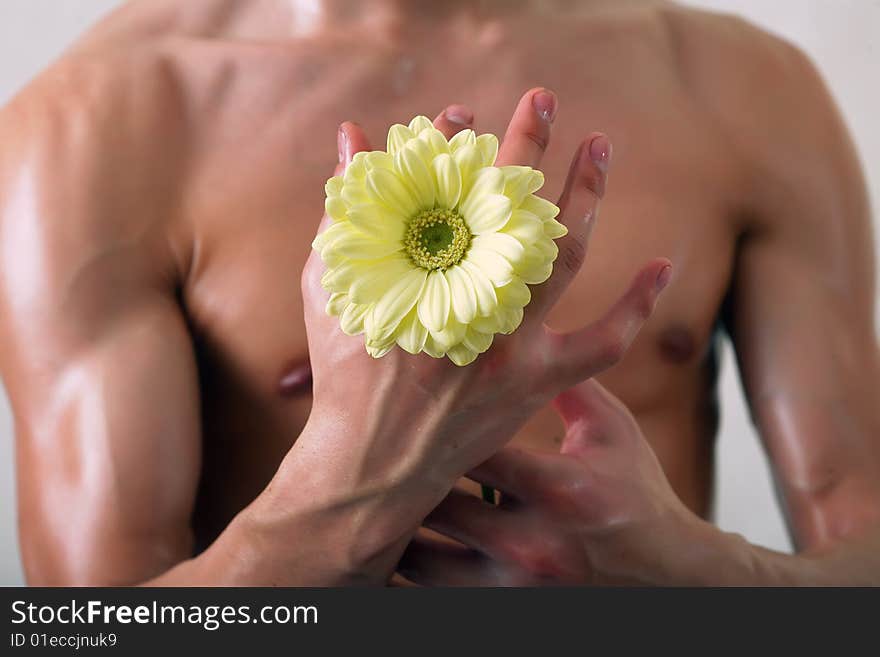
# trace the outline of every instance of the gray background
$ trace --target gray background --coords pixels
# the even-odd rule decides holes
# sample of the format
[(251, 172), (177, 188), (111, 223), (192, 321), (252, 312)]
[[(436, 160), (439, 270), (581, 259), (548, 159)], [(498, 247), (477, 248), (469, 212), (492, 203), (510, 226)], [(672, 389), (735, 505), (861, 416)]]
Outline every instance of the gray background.
[[(867, 171), (873, 199), (880, 200), (880, 93), (876, 78), (880, 55), (880, 0), (693, 0), (688, 4), (738, 13), (798, 44), (810, 54), (824, 74), (840, 104), (856, 140)], [(746, 413), (730, 350), (725, 349), (722, 382), (723, 420), (719, 447), (718, 498), (716, 520), (726, 530), (739, 532), (755, 543), (782, 550), (791, 549), (773, 493), (768, 467)], [(118, 0), (0, 0), (0, 105), (53, 58), (99, 15), (122, 3)], [(6, 398), (0, 390), (0, 584), (14, 585), (23, 583), (16, 537), (13, 456), (13, 426)]]

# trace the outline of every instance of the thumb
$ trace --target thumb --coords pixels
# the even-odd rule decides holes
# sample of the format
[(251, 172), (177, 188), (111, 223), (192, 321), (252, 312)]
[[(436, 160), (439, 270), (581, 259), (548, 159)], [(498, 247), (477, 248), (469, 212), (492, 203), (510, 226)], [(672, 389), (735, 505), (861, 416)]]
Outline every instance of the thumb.
[(596, 381), (590, 379), (558, 395), (554, 401), (554, 407), (562, 418), (566, 428), (566, 433), (560, 450), (561, 454), (582, 455), (591, 448), (599, 446), (608, 446), (627, 438), (629, 434), (638, 433), (638, 427), (628, 409), (619, 400)]

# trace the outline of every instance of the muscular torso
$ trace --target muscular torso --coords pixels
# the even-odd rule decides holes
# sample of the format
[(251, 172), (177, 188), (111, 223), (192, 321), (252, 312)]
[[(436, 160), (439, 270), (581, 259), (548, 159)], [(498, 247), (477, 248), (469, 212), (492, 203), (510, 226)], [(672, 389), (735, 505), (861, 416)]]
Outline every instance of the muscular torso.
[[(426, 24), (384, 24), (384, 33), (344, 25), (290, 37), (292, 18), (286, 3), (253, 2), (246, 9), (226, 10), (232, 3), (169, 3), (163, 20), (139, 20), (133, 9), (124, 10), (87, 38), (72, 61), (88, 82), (65, 79), (87, 107), (65, 129), (71, 148), (92, 149), (98, 159), (109, 144), (138, 154), (139, 162), (120, 157), (112, 174), (134, 176), (150, 161), (167, 175), (158, 187), (134, 190), (149, 201), (150, 213), (128, 204), (113, 220), (142, 237), (118, 266), (131, 265), (132, 258), (175, 280), (168, 288), (183, 309), (196, 349), (202, 412), (202, 461), (194, 523), (197, 545), (206, 546), (265, 486), (305, 423), (311, 406), (299, 276), (322, 212), (324, 182), (336, 165), (335, 134), (340, 121), (355, 120), (364, 126), (378, 148), (390, 121), (407, 122), (414, 114), (434, 115), (452, 101), (473, 107), (477, 130), (502, 134), (517, 98), (532, 85), (556, 90), (562, 105), (543, 167), (549, 183), (542, 193), (552, 199), (559, 193), (573, 147), (590, 130), (606, 131), (615, 143), (614, 163), (605, 203), (586, 264), (551, 316), (550, 326), (571, 330), (599, 317), (647, 259), (664, 255), (675, 263), (673, 284), (623, 363), (603, 376), (603, 382), (633, 410), (676, 491), (695, 512), (708, 514), (715, 428), (713, 336), (732, 273), (743, 202), (740, 163), (730, 155), (728, 138), (694, 92), (688, 72), (680, 62), (679, 10), (652, 3), (587, 3), (580, 11), (513, 12), (504, 21), (463, 15)], [(555, 450), (561, 437), (561, 424), (550, 408), (535, 416), (513, 443)], [(213, 13), (191, 7), (200, 4), (220, 8)]]

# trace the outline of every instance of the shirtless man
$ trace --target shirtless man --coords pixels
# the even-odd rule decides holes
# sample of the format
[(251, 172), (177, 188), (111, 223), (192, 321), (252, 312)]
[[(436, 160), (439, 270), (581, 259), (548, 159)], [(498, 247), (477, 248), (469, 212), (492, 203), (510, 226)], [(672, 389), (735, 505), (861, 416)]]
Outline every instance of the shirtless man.
[[(633, 412), (638, 424), (590, 384), (561, 407), (571, 424), (560, 461), (507, 450), (478, 474), (519, 499), (495, 510), (452, 495), (428, 522), (474, 549), (456, 552), (422, 541), (404, 563), (408, 578), (425, 583), (512, 583), (557, 580), (680, 583), (880, 582), (880, 414), (876, 402), (880, 365), (873, 323), (874, 281), (868, 204), (856, 157), (833, 103), (809, 63), (798, 51), (739, 21), (652, 1), (534, 2), (319, 2), (311, 13), (281, 1), (132, 2), (103, 23), (14, 100), (0, 115), (0, 250), (0, 363), (16, 416), (22, 550), (29, 582), (40, 584), (165, 582), (332, 583), (343, 579), (298, 579), (285, 569), (237, 578), (236, 562), (280, 554), (264, 533), (248, 544), (219, 541), (261, 507), (260, 527), (282, 506), (269, 482), (305, 425), (311, 405), (303, 300), (297, 283), (321, 209), (321, 188), (337, 156), (325, 143), (341, 121), (354, 117), (376, 139), (394, 122), (444, 107), (451, 97), (475, 110), (478, 131), (502, 132), (512, 103), (527, 88), (542, 85), (558, 94), (529, 93), (534, 148), (544, 149), (552, 122), (554, 144), (541, 165), (550, 184), (543, 195), (557, 197), (574, 148), (596, 127), (615, 142), (613, 183), (585, 265), (548, 317), (550, 327), (569, 332), (598, 318), (650, 257), (667, 256), (676, 272), (661, 304), (624, 360), (600, 379)], [(785, 556), (763, 552), (700, 521), (709, 513), (715, 424), (713, 337), (722, 324), (733, 336), (752, 409), (774, 466), (799, 555)], [(605, 418), (624, 459), (583, 459), (582, 415)], [(543, 410), (512, 441), (526, 448), (557, 451), (564, 431), (552, 408)], [(612, 566), (596, 552), (611, 528), (624, 526), (627, 543)], [(588, 517), (597, 500), (571, 505), (589, 481), (609, 484), (605, 512)], [(637, 534), (636, 509), (651, 509), (655, 533)], [(195, 576), (178, 566), (212, 545)], [(440, 121), (469, 124), (466, 108), (453, 106)], [(347, 156), (363, 135), (349, 125), (342, 143)], [(267, 532), (290, 547), (304, 533)], [(685, 568), (669, 566), (693, 544)], [(319, 469), (297, 470), (306, 485)]]

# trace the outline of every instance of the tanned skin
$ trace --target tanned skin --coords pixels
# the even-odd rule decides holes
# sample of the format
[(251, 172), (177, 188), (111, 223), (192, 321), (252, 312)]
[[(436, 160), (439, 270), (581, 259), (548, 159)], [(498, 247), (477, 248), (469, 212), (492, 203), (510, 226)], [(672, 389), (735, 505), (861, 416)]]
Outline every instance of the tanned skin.
[[(703, 541), (686, 569), (615, 566), (605, 577), (586, 577), (580, 556), (558, 579), (594, 581), (699, 582), (795, 582), (880, 583), (880, 540), (880, 361), (873, 321), (875, 296), (870, 216), (862, 174), (843, 123), (815, 70), (798, 50), (736, 19), (692, 11), (664, 2), (325, 2), (326, 15), (298, 16), (289, 2), (133, 2), (103, 22), (0, 112), (0, 364), (16, 418), (21, 541), (28, 582), (40, 584), (223, 582), (240, 542), (216, 542), (261, 495), (305, 426), (312, 404), (303, 296), (298, 282), (322, 208), (322, 185), (338, 161), (330, 140), (343, 120), (355, 119), (341, 150), (366, 147), (366, 134), (378, 142), (389, 125), (460, 102), (439, 119), (452, 132), (456, 112), (479, 131), (504, 132), (513, 104), (530, 87), (552, 89), (559, 101), (544, 114), (553, 124), (553, 143), (540, 165), (548, 180), (545, 197), (558, 197), (574, 150), (593, 129), (605, 131), (614, 143), (614, 167), (600, 221), (593, 225), (589, 257), (546, 320), (558, 332), (574, 331), (602, 317), (646, 262), (660, 255), (672, 261), (674, 275), (661, 303), (622, 362), (598, 378), (633, 413), (635, 428), (620, 419), (620, 434), (640, 431), (659, 466), (651, 476), (669, 482), (668, 498), (696, 519), (709, 515), (716, 413), (714, 339), (722, 326), (732, 335), (751, 408), (773, 465), (799, 556), (771, 555), (690, 520), (668, 534)], [(549, 406), (515, 435), (514, 446), (557, 452), (566, 429)], [(516, 583), (547, 564), (520, 551), (513, 557)], [(264, 567), (258, 578), (247, 568), (235, 583), (300, 583)], [(425, 566), (409, 563), (412, 580), (447, 584), (448, 564), (423, 577)], [(173, 576), (212, 544), (195, 577)], [(538, 151), (548, 146), (549, 126), (527, 128)], [(533, 522), (496, 534), (513, 546)], [(667, 500), (665, 486), (647, 490)], [(297, 481), (283, 478), (293, 496)]]

